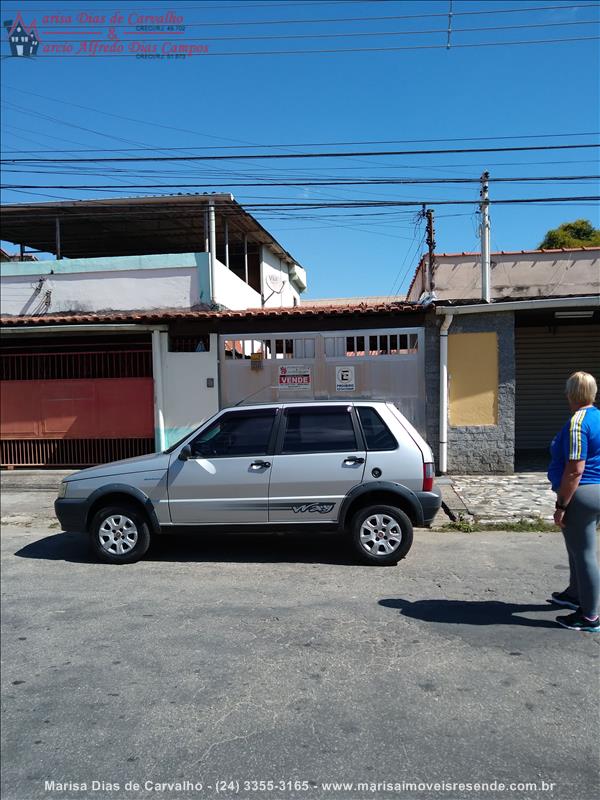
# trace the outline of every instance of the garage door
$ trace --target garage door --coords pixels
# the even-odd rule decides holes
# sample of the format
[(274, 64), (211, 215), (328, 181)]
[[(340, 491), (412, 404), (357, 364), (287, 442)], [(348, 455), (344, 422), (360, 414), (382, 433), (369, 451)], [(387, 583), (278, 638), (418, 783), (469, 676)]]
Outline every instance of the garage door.
[(515, 328), (516, 390), (515, 450), (539, 450), (548, 448), (553, 437), (569, 417), (569, 411), (564, 394), (565, 381), (576, 369), (590, 372), (598, 379), (600, 375), (600, 326), (590, 324), (555, 327), (519, 327)]
[(71, 467), (86, 466), (154, 451), (153, 386), (151, 349), (143, 345), (135, 349), (65, 352), (12, 352), (3, 354), (1, 359), (0, 450), (2, 466), (52, 466)]

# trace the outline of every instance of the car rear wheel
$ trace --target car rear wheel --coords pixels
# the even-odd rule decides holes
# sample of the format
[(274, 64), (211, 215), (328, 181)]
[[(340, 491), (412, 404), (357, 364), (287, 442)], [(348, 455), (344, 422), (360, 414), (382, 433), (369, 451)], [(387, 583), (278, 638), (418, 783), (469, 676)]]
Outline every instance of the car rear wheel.
[(94, 553), (98, 558), (106, 562), (115, 564), (130, 563), (137, 561), (147, 552), (150, 542), (150, 534), (148, 524), (143, 514), (134, 507), (123, 504), (110, 506), (101, 509), (95, 514), (90, 527), (91, 546)]
[(374, 565), (393, 565), (406, 556), (410, 549), (413, 539), (412, 523), (406, 514), (396, 507), (384, 505), (373, 505), (359, 510), (352, 518), (351, 527), (351, 535), (355, 549), (363, 563)]

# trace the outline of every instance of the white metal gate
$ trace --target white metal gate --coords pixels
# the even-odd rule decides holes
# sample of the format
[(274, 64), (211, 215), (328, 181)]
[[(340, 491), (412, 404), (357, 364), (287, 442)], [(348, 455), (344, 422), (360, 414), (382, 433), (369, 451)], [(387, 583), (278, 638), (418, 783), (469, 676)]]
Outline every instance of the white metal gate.
[(369, 398), (393, 402), (419, 430), (424, 431), (425, 427), (424, 328), (395, 328), (386, 329), (272, 333), (266, 334), (251, 333), (220, 336), (219, 348), (221, 404), (225, 406), (242, 402), (255, 402), (310, 399), (350, 399)]

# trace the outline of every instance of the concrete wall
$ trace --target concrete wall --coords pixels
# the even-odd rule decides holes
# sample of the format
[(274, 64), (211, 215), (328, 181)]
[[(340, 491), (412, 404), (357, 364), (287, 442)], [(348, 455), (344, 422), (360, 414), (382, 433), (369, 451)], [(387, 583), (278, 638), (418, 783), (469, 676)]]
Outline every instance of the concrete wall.
[[(261, 255), (262, 294), (265, 299), (265, 307), (288, 307), (298, 303), (300, 295), (294, 285), (290, 282), (288, 266), (265, 246), (261, 246)], [(269, 282), (268, 275), (277, 275), (281, 277), (282, 282), (280, 291), (275, 292)]]
[[(168, 337), (166, 333), (161, 335), (161, 353), (163, 373), (163, 400), (166, 446), (169, 446), (199, 425), (203, 420), (213, 415), (219, 409), (219, 382), (217, 356), (218, 338), (214, 333), (210, 337), (210, 351), (201, 353), (189, 352), (168, 352)], [(207, 379), (214, 379), (214, 388), (207, 387)]]
[[(32, 262), (2, 262), (0, 277), (1, 314), (26, 315), (73, 311), (90, 312), (113, 310), (149, 310), (165, 308), (189, 308), (200, 305), (210, 305), (209, 262), (208, 253), (165, 254), (105, 258), (67, 259)], [(214, 302), (226, 308), (236, 310), (261, 306), (260, 295), (217, 260), (215, 272)]]
[(1, 264), (1, 312), (16, 315), (73, 311), (92, 312), (96, 311), (174, 308), (187, 308), (210, 301), (208, 287), (208, 256), (204, 253), (183, 253), (105, 258), (69, 259), (34, 262), (13, 262)]
[[(498, 338), (498, 386), (497, 405), (498, 421), (496, 425), (470, 426), (448, 426), (448, 471), (454, 474), (487, 473), (511, 473), (514, 469), (515, 372), (514, 315), (510, 312), (455, 316), (448, 333), (495, 332)], [(428, 441), (434, 450), (437, 464), (439, 460), (439, 329), (443, 317), (429, 315), (426, 324), (426, 350), (425, 363), (427, 431)]]
[(215, 272), (215, 286), (213, 294), (213, 299), (215, 303), (228, 309), (235, 310), (241, 310), (249, 308), (260, 308), (262, 303), (260, 294), (253, 289), (231, 271), (217, 260)]
[(49, 275), (38, 290), (36, 279), (20, 277), (2, 280), (1, 290), (2, 294), (1, 309), (3, 314), (22, 315), (75, 311), (90, 312), (109, 310), (121, 310), (175, 308), (188, 308), (198, 303), (198, 277), (196, 269), (176, 269), (111, 273), (85, 273), (81, 275)]
[[(548, 251), (524, 251), (520, 253), (510, 253), (496, 252), (491, 254), (490, 287), (492, 300), (514, 300), (518, 299), (596, 294), (600, 292), (600, 248), (576, 249), (572, 250)], [(433, 289), (438, 300), (459, 299), (478, 299), (482, 298), (480, 256), (476, 252), (450, 255), (436, 254), (433, 279)], [(410, 301), (417, 301), (422, 292), (422, 258), (406, 299)]]

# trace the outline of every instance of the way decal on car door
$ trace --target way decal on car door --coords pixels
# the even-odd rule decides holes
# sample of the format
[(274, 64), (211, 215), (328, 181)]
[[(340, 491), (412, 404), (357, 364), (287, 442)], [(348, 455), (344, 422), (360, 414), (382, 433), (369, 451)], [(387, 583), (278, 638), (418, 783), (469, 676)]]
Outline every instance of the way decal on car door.
[(307, 512), (312, 513), (319, 513), (323, 514), (330, 513), (334, 507), (334, 503), (311, 503), (309, 504), (296, 505), (292, 507), (295, 514), (296, 513), (303, 513)]

